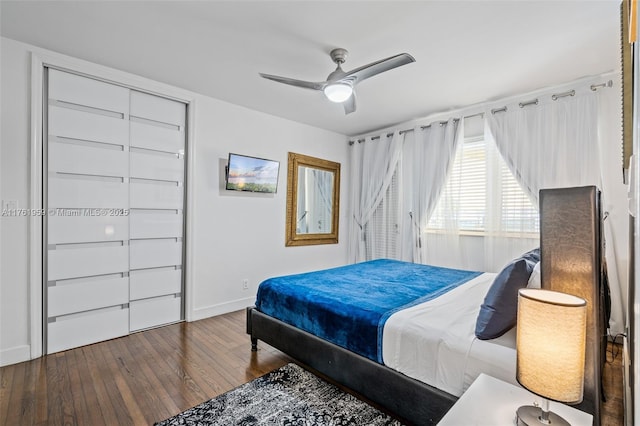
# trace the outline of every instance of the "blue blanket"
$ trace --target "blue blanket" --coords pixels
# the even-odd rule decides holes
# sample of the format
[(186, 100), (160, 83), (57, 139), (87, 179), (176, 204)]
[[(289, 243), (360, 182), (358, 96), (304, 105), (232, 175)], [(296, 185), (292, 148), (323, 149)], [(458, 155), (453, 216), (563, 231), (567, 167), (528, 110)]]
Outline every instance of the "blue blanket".
[(481, 274), (477, 272), (452, 269), (384, 259), (380, 259), (326, 270), (267, 279), (261, 283), (258, 289), (256, 307), (262, 312), (382, 364), (382, 334), (385, 321), (395, 312), (435, 298)]

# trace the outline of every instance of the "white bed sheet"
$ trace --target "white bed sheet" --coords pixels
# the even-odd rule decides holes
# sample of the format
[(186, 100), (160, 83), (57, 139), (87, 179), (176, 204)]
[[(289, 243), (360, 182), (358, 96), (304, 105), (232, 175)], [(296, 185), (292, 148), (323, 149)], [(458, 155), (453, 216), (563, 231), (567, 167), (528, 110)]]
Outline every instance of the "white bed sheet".
[(515, 328), (499, 338), (485, 341), (475, 338), (475, 325), (480, 306), (496, 274), (492, 273), (485, 273), (437, 298), (393, 314), (386, 321), (383, 332), (383, 358), (384, 364), (406, 375), (438, 388), (455, 396), (460, 396), (482, 372), (505, 381), (515, 384), (516, 358)]

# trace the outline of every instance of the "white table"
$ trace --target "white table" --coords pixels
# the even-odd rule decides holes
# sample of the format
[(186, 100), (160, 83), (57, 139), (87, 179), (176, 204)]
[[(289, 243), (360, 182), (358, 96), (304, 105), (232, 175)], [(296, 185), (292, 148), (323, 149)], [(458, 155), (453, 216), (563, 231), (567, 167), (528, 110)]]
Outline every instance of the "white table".
[[(539, 406), (542, 399), (523, 388), (494, 378), (485, 374), (481, 374), (446, 414), (438, 424), (438, 426), (467, 426), (480, 425), (489, 426), (516, 425), (516, 410), (523, 405), (534, 405), (535, 401)], [(592, 426), (592, 415), (563, 404), (550, 402), (550, 410), (561, 416), (573, 426)]]

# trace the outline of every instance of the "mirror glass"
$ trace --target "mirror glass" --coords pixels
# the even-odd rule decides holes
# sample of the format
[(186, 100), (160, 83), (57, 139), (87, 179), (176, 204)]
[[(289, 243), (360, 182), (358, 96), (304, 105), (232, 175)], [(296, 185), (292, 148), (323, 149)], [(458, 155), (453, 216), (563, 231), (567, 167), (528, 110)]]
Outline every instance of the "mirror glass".
[(297, 217), (296, 234), (311, 234), (315, 233), (324, 234), (331, 232), (332, 212), (333, 178), (333, 173), (328, 171), (306, 166), (298, 166), (297, 199)]
[(338, 243), (338, 235), (339, 190), (340, 164), (326, 160), (289, 152), (288, 171), (287, 202), (287, 212), (286, 225), (287, 229), (286, 246)]

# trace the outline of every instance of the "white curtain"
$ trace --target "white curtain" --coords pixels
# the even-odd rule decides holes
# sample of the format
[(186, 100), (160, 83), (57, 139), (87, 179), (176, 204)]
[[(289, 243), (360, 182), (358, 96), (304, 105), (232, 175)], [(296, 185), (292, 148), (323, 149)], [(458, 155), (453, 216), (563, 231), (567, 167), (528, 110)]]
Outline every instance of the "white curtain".
[(486, 185), (486, 204), (484, 230), (482, 242), (483, 253), (481, 270), (492, 272), (499, 272), (516, 257), (527, 251), (539, 246), (539, 235), (537, 231), (539, 224), (538, 206), (525, 194), (510, 170), (505, 163), (490, 133), (485, 125), (485, 157), (487, 162)]
[[(425, 234), (426, 224), (439, 199), (452, 165), (459, 141), (460, 119), (450, 119), (445, 122), (435, 122), (426, 127), (416, 127), (406, 138), (404, 154), (407, 169), (402, 187), (406, 194), (406, 211), (408, 228), (402, 233), (405, 237), (405, 252), (411, 256), (404, 256), (406, 260), (410, 260), (416, 263), (428, 263), (449, 266), (437, 260), (435, 255), (445, 250), (455, 250), (456, 238), (451, 234)], [(446, 249), (443, 244), (447, 245)]]
[(401, 214), (401, 206), (403, 193), (401, 185), (402, 156), (398, 161), (395, 172), (388, 187), (381, 201), (378, 205), (364, 229), (364, 233), (366, 242), (366, 260), (383, 258), (392, 259), (401, 259), (401, 235), (400, 230), (402, 226), (403, 218)]
[(539, 98), (540, 105), (520, 106), (516, 104), (507, 106), (507, 111), (485, 114), (490, 133), (495, 139), (495, 143), (511, 171), (536, 206), (538, 202), (538, 193), (541, 188), (594, 185), (601, 186), (597, 121), (598, 117), (597, 97), (588, 93), (581, 93), (573, 96), (567, 96), (554, 101), (549, 97)]
[[(518, 201), (518, 194), (525, 203), (530, 203), (502, 161), (492, 141), (484, 137), (484, 121), (481, 113), (469, 119), (463, 118), (458, 133), (459, 142), (449, 158), (451, 165), (436, 205), (437, 210), (424, 219), (429, 228), (423, 235), (422, 251), (424, 263), (448, 267), (493, 272), (501, 270), (508, 261), (537, 245), (537, 235), (521, 224), (520, 216), (526, 211)], [(529, 205), (532, 215), (537, 217), (537, 212)]]
[[(351, 164), (349, 262), (356, 262), (382, 256), (399, 258), (403, 260), (474, 270), (497, 271), (509, 260), (538, 244), (537, 237), (528, 230), (514, 228), (501, 218), (501, 204), (505, 189), (500, 177), (487, 178), (487, 219), (479, 235), (461, 234), (458, 229), (459, 221), (455, 214), (455, 197), (442, 191), (458, 148), (462, 145), (464, 121), (449, 120), (446, 125), (439, 126), (437, 122), (426, 128), (418, 127), (403, 134), (397, 131), (390, 137), (385, 134), (352, 145)], [(620, 167), (620, 158), (614, 158), (620, 143), (620, 117), (619, 94), (613, 89), (590, 90), (590, 84), (602, 82), (585, 80), (572, 84), (573, 93), (555, 87), (555, 101), (551, 91), (540, 91), (535, 102), (506, 101), (498, 105), (494, 103), (475, 108), (475, 112), (482, 111), (485, 119), (485, 149), (488, 162), (504, 163), (528, 196), (536, 210), (539, 188), (596, 185), (603, 190), (603, 206), (610, 216), (605, 222), (606, 251), (612, 298), (611, 333), (621, 332), (624, 328), (623, 302), (626, 295), (627, 272), (623, 249), (628, 246), (628, 215), (626, 209), (626, 190), (620, 179), (613, 179), (612, 168)], [(436, 204), (445, 206), (440, 225), (423, 232)], [(506, 105), (507, 109), (493, 112), (491, 107)], [(616, 247), (623, 258), (617, 259)], [(490, 165), (487, 170), (496, 170), (495, 165)]]
[(367, 137), (363, 143), (355, 142), (352, 146), (350, 167), (351, 171), (350, 205), (351, 217), (349, 231), (349, 245), (348, 256), (350, 262), (358, 262), (366, 260), (366, 226), (384, 197), (393, 179), (402, 150), (404, 136), (398, 130), (390, 137), (383, 133), (378, 138)]
[[(603, 172), (607, 166), (603, 162), (601, 127), (601, 117), (604, 112), (599, 105), (599, 96), (611, 96), (611, 91), (594, 91), (586, 84), (576, 88), (573, 95), (554, 98), (550, 96), (538, 97), (538, 104), (521, 106), (515, 103), (508, 105), (506, 111), (485, 114), (488, 129), (505, 161), (534, 204), (538, 207), (538, 194), (540, 189), (547, 188), (595, 185), (602, 190), (603, 207), (608, 205), (608, 182), (603, 182)], [(624, 288), (618, 278), (616, 254), (612, 244), (607, 244), (606, 254), (612, 295), (612, 329), (622, 331), (624, 322), (621, 298)], [(604, 220), (605, 238), (613, 239), (611, 221)]]
[(395, 258), (426, 264), (428, 247), (433, 247), (423, 240), (425, 225), (438, 199), (455, 154), (458, 141), (459, 119), (451, 119), (445, 122), (436, 122), (424, 127), (418, 126), (412, 131), (401, 134), (397, 131), (391, 136), (383, 134), (375, 139), (367, 138), (361, 143), (354, 143), (351, 159), (351, 197), (353, 215), (350, 228), (350, 261), (355, 262), (381, 257)]

